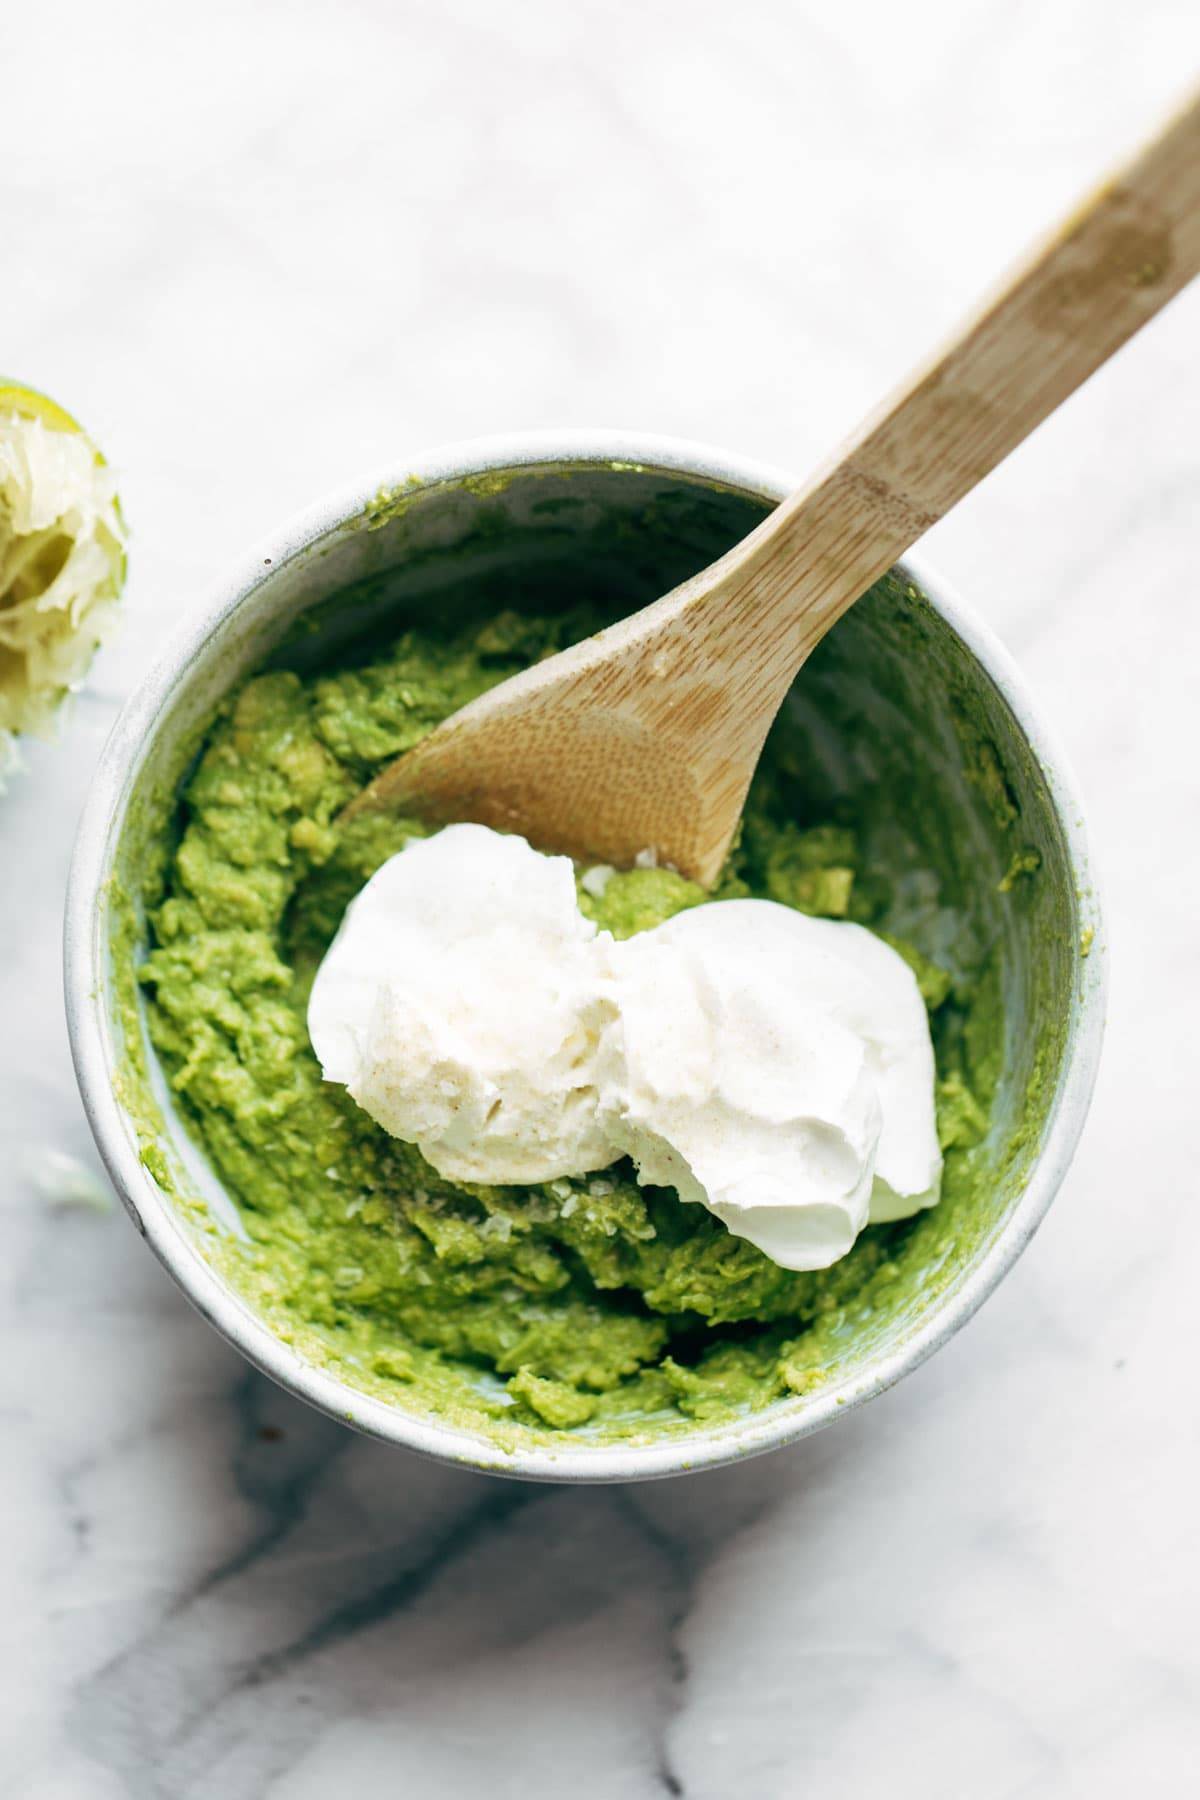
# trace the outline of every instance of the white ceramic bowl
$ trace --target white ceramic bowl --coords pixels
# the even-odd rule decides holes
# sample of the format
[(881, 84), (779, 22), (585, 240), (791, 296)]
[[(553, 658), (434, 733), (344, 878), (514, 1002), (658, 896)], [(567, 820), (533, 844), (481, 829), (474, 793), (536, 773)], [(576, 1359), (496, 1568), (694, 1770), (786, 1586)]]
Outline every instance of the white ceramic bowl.
[[(441, 607), (474, 570), (544, 571), (564, 563), (617, 589), (633, 607), (725, 549), (791, 487), (785, 476), (686, 442), (586, 432), (484, 440), (433, 452), (333, 497), (292, 523), (226, 577), (193, 615), (120, 715), (102, 756), (80, 827), (65, 912), (66, 998), (73, 1055), (89, 1121), (112, 1179), (139, 1231), (200, 1312), (256, 1365), (292, 1392), (373, 1436), (437, 1458), (503, 1474), (562, 1481), (626, 1480), (714, 1466), (793, 1441), (873, 1397), (921, 1362), (961, 1326), (1016, 1260), (1046, 1211), (1066, 1171), (1088, 1107), (1102, 1037), (1105, 954), (1077, 791), (1012, 662), (986, 628), (917, 560), (902, 566), (888, 597), (856, 606), (830, 640), (832, 678), (815, 660), (799, 679), (795, 705), (810, 708), (831, 762), (861, 763), (856, 779), (870, 779), (871, 734), (903, 727), (872, 686), (916, 682), (921, 750), (980, 870), (981, 926), (1001, 941), (1005, 959), (1005, 1070), (996, 1107), (996, 1194), (989, 1216), (953, 1244), (946, 1266), (921, 1304), (864, 1323), (825, 1385), (732, 1422), (641, 1442), (593, 1443), (580, 1434), (514, 1451), (361, 1391), (283, 1344), (205, 1259), (199, 1238), (147, 1167), (160, 1153), (221, 1218), (233, 1206), (172, 1112), (141, 1022), (136, 1026), (157, 1097), (131, 1087), (120, 1007), (131, 991), (128, 910), (113, 898), (134, 888), (146, 841), (167, 816), (198, 731), (225, 690), (263, 659), (301, 615), (365, 577), (379, 578), (350, 604), (323, 609), (318, 645), (351, 633), (371, 607)], [(1042, 858), (1037, 916), (1012, 894), (995, 898), (1004, 857), (1020, 838), (988, 826), (986, 783), (971, 766), (960, 721), (976, 711), (998, 753), (1009, 792)], [(854, 733), (839, 739), (821, 709), (850, 683)], [(597, 567), (591, 552), (599, 524), (623, 533), (620, 562)], [(1048, 1060), (1036, 1119), (1028, 1115), (1029, 1074), (1038, 1044)]]

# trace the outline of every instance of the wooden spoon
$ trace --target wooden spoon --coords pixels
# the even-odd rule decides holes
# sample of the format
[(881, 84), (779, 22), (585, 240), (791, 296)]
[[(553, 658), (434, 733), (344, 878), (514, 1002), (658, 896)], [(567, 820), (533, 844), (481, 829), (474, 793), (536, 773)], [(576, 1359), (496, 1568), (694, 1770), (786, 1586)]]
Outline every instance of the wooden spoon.
[(728, 554), (645, 609), (505, 682), (459, 711), (380, 773), (342, 815), (379, 807), (439, 820), (472, 820), (525, 835), (538, 848), (626, 867), (645, 855), (710, 885), (722, 867), (769, 726), (798, 670), (816, 644), (860, 595), (1177, 292), (1200, 268), (1200, 97), (1198, 93), (1164, 131), (1041, 244), (936, 357), (869, 418), (835, 456)]

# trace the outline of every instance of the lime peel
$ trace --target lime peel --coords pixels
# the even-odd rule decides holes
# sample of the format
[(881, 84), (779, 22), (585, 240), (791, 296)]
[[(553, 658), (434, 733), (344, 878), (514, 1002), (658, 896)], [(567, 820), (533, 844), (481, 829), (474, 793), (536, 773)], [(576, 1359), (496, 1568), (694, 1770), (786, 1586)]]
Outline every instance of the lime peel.
[(63, 410), (33, 391), (0, 382), (0, 778), (16, 764), (15, 738), (20, 735), (48, 736), (62, 699), (82, 684), (94, 653), (111, 628), (124, 581), (126, 533), (111, 472), (88, 437)]

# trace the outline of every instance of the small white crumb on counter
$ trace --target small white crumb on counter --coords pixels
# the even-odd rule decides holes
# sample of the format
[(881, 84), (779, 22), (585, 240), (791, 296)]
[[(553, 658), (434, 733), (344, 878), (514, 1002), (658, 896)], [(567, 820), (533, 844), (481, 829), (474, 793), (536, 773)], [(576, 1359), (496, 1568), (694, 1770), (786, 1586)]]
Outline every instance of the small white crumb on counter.
[(44, 1147), (29, 1154), (25, 1161), (26, 1173), (32, 1185), (41, 1198), (55, 1206), (84, 1208), (102, 1212), (110, 1211), (113, 1206), (113, 1193), (108, 1184), (93, 1170), (74, 1155), (49, 1147)]

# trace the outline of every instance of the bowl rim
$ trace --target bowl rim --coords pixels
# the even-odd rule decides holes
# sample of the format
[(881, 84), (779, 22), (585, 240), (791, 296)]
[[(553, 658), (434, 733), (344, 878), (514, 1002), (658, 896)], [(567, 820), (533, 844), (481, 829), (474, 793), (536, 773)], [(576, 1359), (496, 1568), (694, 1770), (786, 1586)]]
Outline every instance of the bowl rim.
[(496, 435), (447, 444), (360, 477), (301, 512), (238, 560), (227, 576), (209, 586), (124, 704), (100, 755), (81, 818), (68, 880), (64, 918), (64, 986), (70, 1047), (85, 1112), (105, 1166), (133, 1221), (159, 1260), (202, 1316), (258, 1369), (315, 1407), (378, 1440), (475, 1471), (550, 1482), (610, 1482), (668, 1476), (725, 1464), (797, 1441), (877, 1396), (925, 1361), (970, 1318), (1019, 1257), (1043, 1219), (1065, 1175), (1087, 1116), (1102, 1044), (1107, 986), (1107, 958), (1101, 907), (1078, 788), (1064, 754), (1043, 721), (1014, 662), (994, 634), (920, 556), (903, 558), (896, 567), (919, 587), (987, 674), (1011, 711), (1041, 772), (1065, 842), (1075, 887), (1080, 935), (1074, 947), (1072, 1006), (1063, 1067), (1040, 1154), (1009, 1218), (962, 1280), (921, 1322), (863, 1370), (795, 1402), (785, 1400), (742, 1419), (657, 1442), (505, 1448), (463, 1428), (405, 1411), (300, 1358), (218, 1276), (140, 1160), (114, 1086), (103, 1000), (108, 983), (102, 899), (132, 783), (164, 711), (187, 681), (191, 662), (209, 637), (292, 558), (367, 511), (383, 491), (550, 463), (662, 469), (778, 501), (795, 486), (788, 474), (750, 459), (683, 439), (633, 432), (581, 429)]

